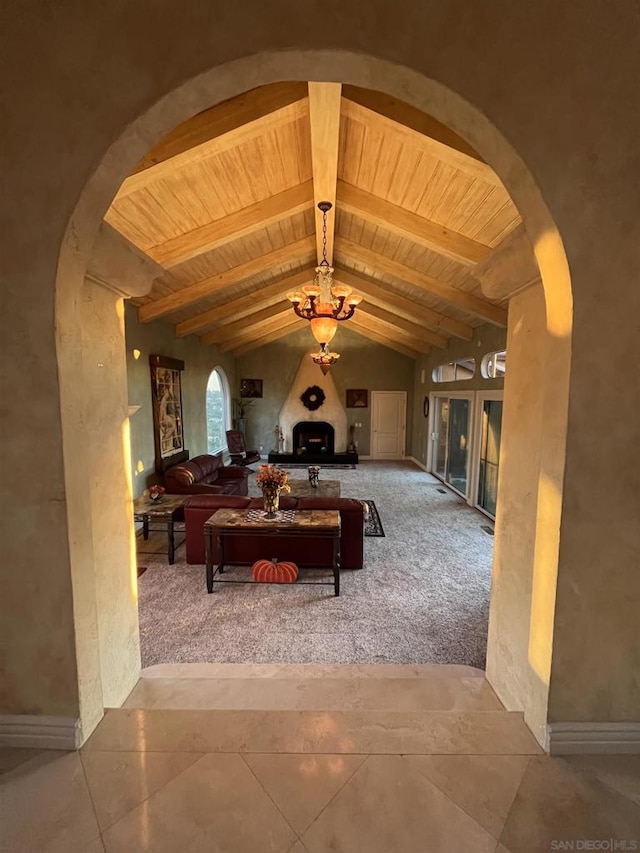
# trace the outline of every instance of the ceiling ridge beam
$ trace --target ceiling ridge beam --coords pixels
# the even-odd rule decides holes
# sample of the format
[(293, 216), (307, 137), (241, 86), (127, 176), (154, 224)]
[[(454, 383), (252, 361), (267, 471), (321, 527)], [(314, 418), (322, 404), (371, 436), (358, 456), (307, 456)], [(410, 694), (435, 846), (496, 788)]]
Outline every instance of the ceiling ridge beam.
[(431, 220), (401, 207), (346, 182), (338, 180), (338, 204), (341, 210), (354, 214), (382, 228), (391, 233), (413, 242), (463, 265), (473, 267), (490, 256), (491, 248)]
[(328, 83), (308, 82), (311, 149), (315, 214), (317, 260), (319, 264), (323, 257), (323, 215), (317, 206), (319, 202), (326, 201), (333, 205), (327, 215), (326, 256), (331, 265), (333, 258), (333, 248), (335, 225), (336, 188), (337, 184), (342, 85), (338, 83)]
[(414, 302), (410, 299), (394, 290), (389, 285), (374, 281), (370, 277), (341, 268), (336, 271), (336, 279), (347, 285), (358, 289), (367, 299), (384, 308), (389, 304), (393, 305), (393, 310), (410, 320), (418, 318), (425, 324), (464, 340), (471, 340), (474, 331), (470, 325), (441, 313), (431, 308)]
[(507, 327), (507, 311), (485, 300), (437, 280), (406, 265), (388, 258), (380, 253), (342, 237), (336, 237), (336, 250), (351, 259), (412, 285), (441, 299), (496, 326)]
[(176, 325), (176, 336), (181, 337), (198, 332), (210, 326), (233, 322), (243, 316), (250, 315), (254, 311), (269, 307), (279, 301), (286, 292), (299, 289), (313, 280), (315, 266), (310, 266), (292, 275), (288, 275), (239, 298), (222, 304), (181, 322)]
[(454, 145), (454, 138), (461, 139), (455, 133), (444, 142), (442, 134), (436, 133), (436, 125), (445, 126), (415, 108), (380, 93), (368, 92), (366, 98), (360, 94), (363, 90), (358, 90), (354, 93), (354, 87), (343, 86), (342, 112), (346, 117), (399, 135), (409, 144), (462, 171), (493, 186), (503, 187), (501, 180), (491, 167), (485, 163), (473, 149), (465, 143), (466, 150), (458, 143)]
[(314, 251), (315, 239), (310, 236), (279, 248), (269, 253), (229, 269), (141, 306), (138, 311), (139, 322), (146, 323), (177, 310), (181, 309), (212, 294), (237, 284), (265, 270), (283, 264), (307, 258)]
[(272, 84), (249, 91), (221, 103), (185, 121), (159, 141), (138, 164), (132, 174), (125, 179), (116, 197), (117, 201), (139, 190), (179, 169), (220, 153), (255, 138), (268, 130), (284, 125), (304, 116), (307, 110), (307, 88), (305, 83), (286, 82)]
[(179, 235), (147, 249), (146, 254), (166, 269), (174, 267), (207, 252), (217, 249), (238, 239), (246, 237), (257, 231), (312, 208), (313, 204), (312, 192), (314, 184), (309, 180), (199, 227)]

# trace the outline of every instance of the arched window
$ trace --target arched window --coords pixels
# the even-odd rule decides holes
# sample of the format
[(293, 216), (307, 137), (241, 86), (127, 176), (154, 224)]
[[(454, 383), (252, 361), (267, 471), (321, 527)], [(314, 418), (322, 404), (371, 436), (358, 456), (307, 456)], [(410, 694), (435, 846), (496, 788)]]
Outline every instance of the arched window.
[(487, 353), (481, 361), (481, 374), (483, 378), (503, 378), (506, 372), (506, 350)]
[(472, 379), (475, 373), (475, 358), (468, 358), (442, 364), (434, 368), (432, 375), (432, 379), (434, 383), (455, 382)]
[(214, 368), (210, 375), (207, 386), (206, 395), (207, 441), (208, 453), (213, 454), (220, 452), (226, 448), (226, 430), (230, 428), (230, 398), (228, 381), (224, 372), (221, 368)]

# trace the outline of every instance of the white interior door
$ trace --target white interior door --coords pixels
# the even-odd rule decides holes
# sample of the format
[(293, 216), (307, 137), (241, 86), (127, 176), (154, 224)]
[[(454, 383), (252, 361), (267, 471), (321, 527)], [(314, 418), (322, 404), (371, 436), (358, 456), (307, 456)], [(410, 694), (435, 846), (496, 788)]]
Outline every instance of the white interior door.
[(371, 399), (372, 408), (371, 413), (372, 430), (371, 451), (372, 458), (383, 459), (403, 458), (405, 454), (406, 406), (406, 392), (400, 391), (371, 391)]

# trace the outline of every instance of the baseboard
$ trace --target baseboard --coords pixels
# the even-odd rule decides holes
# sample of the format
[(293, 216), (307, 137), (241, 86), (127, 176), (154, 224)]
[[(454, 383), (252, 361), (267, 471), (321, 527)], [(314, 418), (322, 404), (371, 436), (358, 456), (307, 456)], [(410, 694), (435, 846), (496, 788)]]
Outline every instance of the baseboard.
[(426, 472), (429, 473), (427, 466), (416, 458), (412, 456), (406, 456), (405, 459), (412, 462), (417, 466)]
[(559, 722), (547, 724), (547, 751), (552, 755), (589, 754), (640, 754), (640, 722), (601, 723), (589, 722)]
[(67, 750), (76, 750), (81, 744), (80, 720), (76, 718), (67, 717), (32, 715), (0, 715), (0, 747), (18, 747)]

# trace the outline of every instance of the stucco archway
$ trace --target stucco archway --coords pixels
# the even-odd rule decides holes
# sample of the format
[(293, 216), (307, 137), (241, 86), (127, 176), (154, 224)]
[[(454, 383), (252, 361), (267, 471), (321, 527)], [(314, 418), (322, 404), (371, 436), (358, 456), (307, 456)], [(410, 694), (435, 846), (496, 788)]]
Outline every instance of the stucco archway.
[[(78, 300), (99, 223), (124, 178), (157, 139), (193, 114), (254, 87), (279, 80), (318, 79), (317, 68), (331, 69), (330, 79), (388, 92), (431, 114), (468, 140), (501, 177), (517, 206), (535, 250), (543, 282), (546, 307), (545, 356), (555, 368), (542, 376), (544, 412), (537, 456), (538, 504), (530, 507), (527, 519), (536, 551), (532, 582), (536, 608), (531, 614), (527, 644), (517, 674), (507, 671), (504, 650), (511, 642), (503, 608), (496, 611), (487, 672), (509, 706), (523, 708), (538, 737), (542, 738), (547, 713), (564, 468), (572, 324), (572, 303), (570, 279), (562, 241), (529, 170), (493, 124), (476, 109), (444, 85), (404, 67), (367, 56), (344, 52), (289, 51), (257, 55), (216, 67), (166, 95), (125, 130), (108, 151), (86, 185), (67, 228), (59, 259), (56, 300), (57, 342), (68, 511), (70, 538), (80, 710), (85, 735), (92, 729), (105, 706), (121, 702), (138, 675), (139, 659), (136, 637), (135, 584), (129, 581), (131, 573), (131, 524), (123, 510), (128, 466), (123, 364), (103, 392), (103, 419), (89, 424), (84, 394), (96, 356), (101, 357), (108, 337), (110, 352), (122, 334), (118, 295), (104, 295), (104, 309), (114, 323), (88, 330)], [(94, 427), (106, 430), (112, 438), (106, 454), (104, 445), (98, 460), (92, 446)], [(95, 488), (97, 466), (102, 475), (113, 472), (109, 491)], [(504, 545), (498, 533), (495, 578), (499, 585)], [(106, 572), (105, 563), (123, 565), (121, 573)], [(119, 510), (113, 511), (114, 496), (119, 496)], [(506, 461), (502, 476), (511, 474)], [(104, 411), (112, 412), (110, 425)]]

